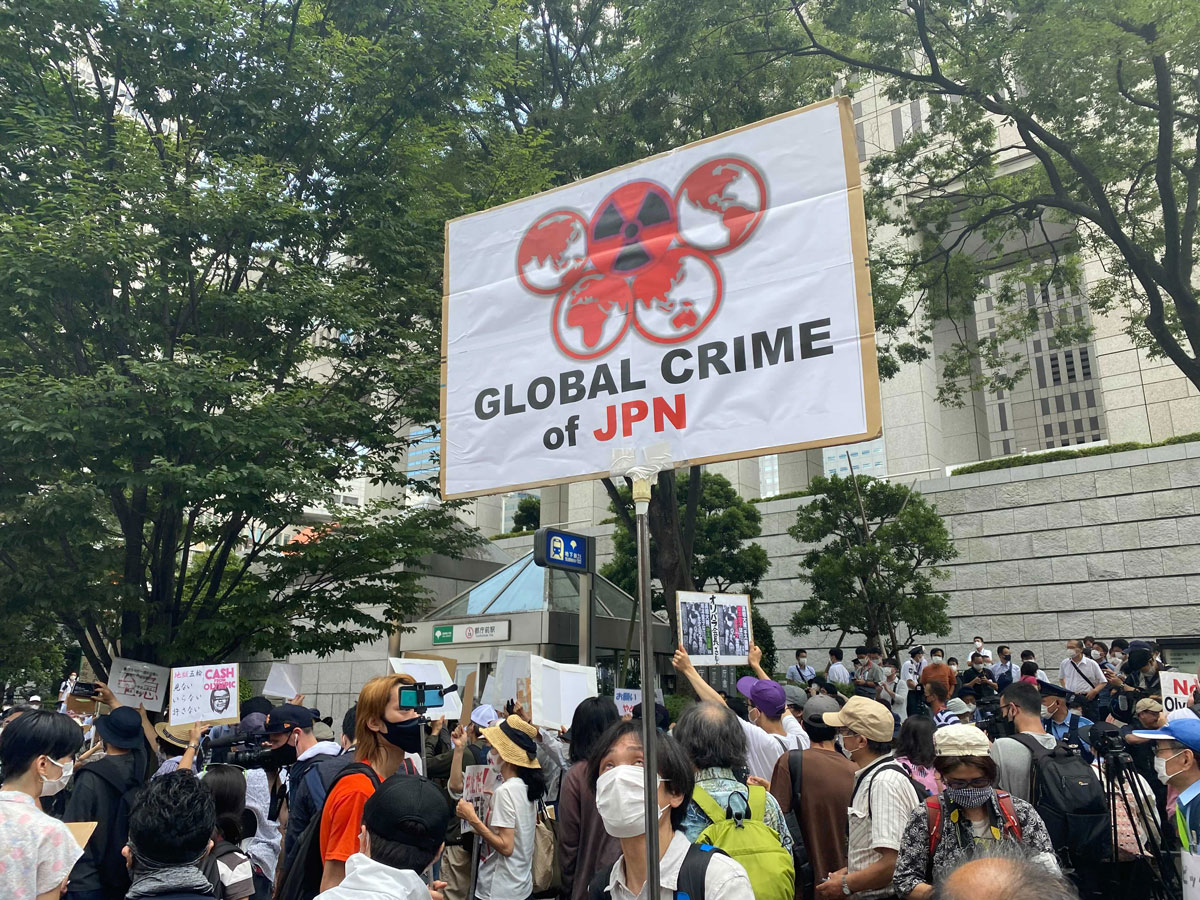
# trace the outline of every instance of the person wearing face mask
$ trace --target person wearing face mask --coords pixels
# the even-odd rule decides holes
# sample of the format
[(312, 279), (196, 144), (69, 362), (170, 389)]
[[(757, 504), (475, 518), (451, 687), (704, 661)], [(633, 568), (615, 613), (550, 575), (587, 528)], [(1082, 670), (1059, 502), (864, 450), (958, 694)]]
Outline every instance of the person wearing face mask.
[[(475, 894), (476, 900), (525, 900), (533, 894), (533, 855), (537, 814), (536, 804), (544, 795), (546, 785), (537, 756), (537, 728), (514, 713), (483, 732), (499, 759), (499, 768), (503, 782), (493, 793), (486, 824), (478, 815), (473, 804), (461, 798), (458, 803), (457, 815), (468, 824), (485, 846), (481, 851)], [(449, 787), (452, 796), (462, 794), (461, 773), (452, 772)], [(460, 735), (455, 740), (455, 751), (459, 752)]]
[(1161, 697), (1161, 684), (1159, 670), (1152, 651), (1146, 642), (1136, 641), (1131, 644), (1123, 666), (1117, 673), (1108, 673), (1106, 678), (1112, 697), (1110, 704), (1113, 715), (1123, 721), (1129, 722), (1132, 716), (1131, 710), (1139, 698), (1149, 696)]
[(644, 750), (639, 726), (631, 722), (618, 722), (603, 734), (593, 750), (588, 769), (588, 780), (596, 797), (596, 807), (607, 831), (620, 842), (621, 855), (609, 870), (599, 870), (589, 887), (589, 897), (601, 900), (672, 900), (683, 895), (711, 900), (754, 900), (755, 894), (745, 869), (733, 859), (706, 846), (690, 842), (681, 829), (694, 784), (692, 763), (678, 743), (666, 735), (657, 738), (659, 885), (647, 887), (646, 827)]
[(960, 675), (958, 679), (958, 689), (970, 688), (978, 699), (987, 699), (996, 695), (997, 683), (993, 680), (991, 671), (987, 668), (982, 654), (975, 652), (971, 658), (971, 664), (968, 670)]
[(907, 687), (899, 677), (899, 665), (895, 659), (889, 658), (883, 662), (884, 679), (879, 688), (876, 699), (888, 706), (892, 711), (898, 723), (902, 723), (907, 714)]
[(65, 787), (72, 774), (74, 755), (82, 745), (82, 730), (69, 716), (44, 710), (28, 711), (10, 722), (0, 736), (0, 770), (3, 774), (3, 783), (0, 787), (0, 843), (7, 863), (0, 867), (0, 897), (34, 900), (58, 900), (69, 874), (82, 851), (65, 825), (43, 812), (40, 806), (41, 798), (55, 795)]
[[(416, 774), (416, 768), (408, 754), (419, 754), (423, 740), (420, 717), (414, 709), (400, 706), (400, 687), (415, 683), (409, 675), (393, 674), (372, 679), (365, 684), (358, 697), (356, 711), (356, 751), (352, 761), (368, 765), (374, 776), (357, 771), (339, 775), (329, 790), (321, 812), (319, 849), (322, 866), (320, 889), (324, 891), (341, 883), (346, 873), (346, 860), (358, 850), (364, 803), (375, 791), (379, 783), (399, 771)], [(295, 857), (292, 868), (300, 865), (302, 860)]]
[(944, 682), (940, 680), (931, 680), (924, 685), (926, 705), (933, 720), (935, 727), (939, 729), (950, 725), (959, 723), (957, 716), (946, 708), (949, 701), (949, 692)]
[(852, 696), (840, 711), (822, 714), (823, 722), (839, 730), (844, 750), (858, 766), (848, 811), (849, 824), (847, 867), (827, 874), (817, 872), (816, 897), (820, 900), (835, 900), (852, 895), (859, 900), (878, 900), (892, 895), (893, 874), (903, 833), (912, 811), (920, 805), (924, 796), (894, 756), (892, 739), (894, 723), (890, 712), (876, 701)]
[[(1034, 686), (1019, 682), (1010, 686), (1001, 694), (1000, 715), (1014, 724), (1016, 733), (1030, 736), (1039, 744), (1049, 750), (1057, 746), (1057, 739), (1046, 732), (1042, 722), (1050, 716), (1043, 705), (1040, 691)], [(1029, 748), (1013, 737), (1001, 737), (992, 744), (989, 754), (996, 764), (997, 770), (996, 786), (1021, 800), (1029, 801), (1032, 796), (1033, 756)]]
[(1154, 741), (1154, 769), (1158, 781), (1178, 792), (1175, 809), (1174, 830), (1184, 851), (1193, 853), (1200, 849), (1200, 718), (1179, 718), (1155, 730), (1136, 730), (1132, 735), (1143, 740)]
[(932, 664), (942, 664), (945, 662), (943, 648), (935, 647), (930, 650), (930, 658), (929, 662)]
[[(286, 703), (271, 708), (264, 720), (261, 731), (266, 735), (266, 744), (270, 751), (273, 767), (288, 768), (288, 775), (286, 800), (288, 815), (283, 847), (285, 867), (291, 864), (301, 835), (310, 822), (320, 811), (319, 798), (326, 794), (314, 781), (321, 776), (315, 765), (322, 759), (340, 756), (343, 752), (340, 745), (331, 741), (318, 741), (314, 734), (314, 721), (311, 711), (299, 703)], [(303, 700), (303, 695), (293, 699)]]
[(437, 785), (423, 777), (400, 774), (388, 778), (366, 802), (363, 809), (359, 851), (346, 860), (346, 877), (340, 885), (318, 895), (319, 900), (363, 900), (374, 897), (392, 900), (428, 900), (430, 894), (425, 877), (444, 850), (443, 838), (454, 819), (444, 801), (444, 793)]
[(1001, 644), (996, 647), (996, 656), (999, 660), (991, 666), (992, 679), (996, 682), (998, 692), (1017, 680), (1019, 676), (1018, 667), (1013, 663), (1011, 648), (1007, 645)]
[(807, 650), (798, 648), (795, 652), (795, 664), (789, 667), (786, 674), (786, 679), (792, 683), (808, 686), (815, 676), (815, 669), (808, 665)]
[(972, 653), (977, 652), (983, 656), (985, 661), (989, 666), (993, 662), (991, 651), (984, 646), (984, 639), (980, 636), (973, 637)]
[(840, 684), (851, 684), (851, 674), (843, 662), (844, 652), (840, 647), (834, 647), (829, 652), (830, 663), (827, 669), (826, 678), (829, 682)]
[(1093, 704), (1099, 694), (1107, 685), (1105, 674), (1095, 660), (1085, 654), (1084, 642), (1077, 640), (1067, 640), (1066, 645), (1068, 657), (1061, 662), (1059, 672), (1060, 676), (1059, 684), (1072, 694), (1081, 695), (1081, 702), (1087, 705)]
[(996, 789), (997, 765), (989, 755), (989, 741), (984, 733), (971, 725), (955, 725), (938, 731), (934, 736), (936, 755), (935, 765), (945, 786), (940, 796), (926, 800), (907, 820), (895, 868), (893, 885), (896, 896), (910, 900), (926, 900), (934, 895), (934, 886), (964, 861), (1006, 842), (1020, 847), (1032, 862), (1042, 867), (1048, 874), (1058, 876), (1060, 871), (1046, 826), (1036, 810), (1026, 801)]
[(1036, 681), (1048, 681), (1049, 679), (1045, 672), (1038, 667), (1036, 661), (1036, 656), (1034, 651), (1026, 649), (1022, 651), (1020, 657), (1023, 665), (1028, 662), (1034, 662)]
[(130, 808), (127, 841), (120, 852), (132, 882), (126, 896), (130, 900), (147, 900), (158, 896), (172, 900), (214, 900), (212, 884), (200, 868), (213, 846), (212, 834), (216, 825), (215, 805), (210, 790), (188, 770), (178, 770), (153, 780)]
[(1063, 689), (1049, 683), (1043, 683), (1039, 685), (1044, 713), (1043, 725), (1047, 733), (1057, 740), (1079, 748), (1081, 757), (1090, 764), (1094, 758), (1089, 743), (1080, 736), (1081, 729), (1090, 728), (1094, 721), (1068, 709), (1068, 693)]
[(920, 714), (923, 710), (923, 692), (920, 688), (920, 676), (926, 665), (924, 647), (919, 645), (909, 649), (909, 659), (904, 661), (900, 669), (899, 680), (904, 685), (906, 697), (905, 713), (908, 717)]

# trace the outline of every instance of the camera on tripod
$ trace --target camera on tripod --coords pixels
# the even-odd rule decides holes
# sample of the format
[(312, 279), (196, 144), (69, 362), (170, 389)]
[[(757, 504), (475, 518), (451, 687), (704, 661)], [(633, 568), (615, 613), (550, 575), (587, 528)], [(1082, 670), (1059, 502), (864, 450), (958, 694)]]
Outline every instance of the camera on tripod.
[(978, 698), (976, 712), (978, 716), (977, 727), (984, 731), (992, 742), (1002, 737), (1009, 737), (1015, 734), (1015, 725), (1002, 717), (1000, 713), (1001, 701), (1000, 695), (996, 694), (985, 698)]

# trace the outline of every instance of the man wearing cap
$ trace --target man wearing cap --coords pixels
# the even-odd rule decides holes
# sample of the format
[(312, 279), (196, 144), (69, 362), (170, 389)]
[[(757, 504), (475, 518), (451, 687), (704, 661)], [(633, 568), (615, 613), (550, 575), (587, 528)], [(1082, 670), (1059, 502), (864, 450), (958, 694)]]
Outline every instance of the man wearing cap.
[(129, 885), (128, 871), (120, 851), (127, 838), (126, 834), (109, 833), (114, 827), (121, 798), (129, 791), (145, 783), (148, 777), (148, 766), (153, 754), (147, 738), (141, 714), (134, 708), (120, 705), (106, 685), (97, 683), (97, 697), (111, 708), (111, 713), (96, 718), (95, 727), (104, 746), (105, 756), (80, 768), (75, 774), (72, 792), (63, 817), (65, 822), (98, 822), (97, 827), (70, 875), (67, 897), (71, 900), (123, 900)]
[[(800, 715), (801, 724), (810, 740), (810, 748), (782, 754), (776, 765), (771, 781), (771, 791), (784, 814), (793, 814), (814, 872), (819, 879), (844, 867), (847, 851), (848, 808), (853, 790), (857, 767), (838, 750), (835, 742), (837, 729), (824, 723), (823, 714), (839, 712), (840, 707), (835, 699), (825, 696), (808, 699)], [(791, 758), (799, 754), (801, 785), (793, 785)], [(797, 879), (797, 897), (802, 886)]]
[[(320, 808), (314, 792), (315, 785), (305, 777), (320, 758), (341, 755), (342, 747), (333, 741), (319, 741), (314, 734), (314, 718), (311, 710), (299, 704), (286, 703), (272, 708), (266, 717), (262, 728), (273, 758), (281, 767), (288, 766), (287, 799), (288, 816), (283, 850), (286, 869), (292, 863), (293, 855), (305, 828)], [(316, 794), (323, 797), (324, 789), (319, 787)]]
[[(751, 774), (769, 782), (777, 760), (787, 750), (808, 747), (808, 736), (789, 734), (785, 728), (782, 719), (786, 704), (786, 696), (782, 684), (752, 676), (745, 676), (737, 682), (738, 691), (746, 698), (750, 707), (750, 723), (739, 719), (748, 743), (747, 764)], [(680, 644), (673, 658), (673, 666), (688, 679), (700, 700), (724, 703), (724, 699), (697, 672), (684, 648)], [(761, 659), (761, 648), (751, 647), (751, 659)]]
[(850, 895), (860, 900), (878, 900), (892, 895), (892, 880), (902, 836), (912, 812), (923, 800), (904, 770), (894, 759), (893, 744), (894, 721), (890, 710), (873, 700), (858, 696), (850, 698), (841, 710), (822, 714), (823, 723), (839, 730), (843, 746), (858, 767), (848, 809), (849, 821), (847, 867), (828, 873), (814, 872), (817, 879), (816, 896), (822, 900), (834, 900)]
[(366, 897), (385, 897), (389, 900), (429, 900), (430, 890), (423, 878), (441, 854), (444, 836), (453, 819), (445, 800), (443, 790), (424, 777), (402, 774), (389, 777), (365, 803), (362, 816), (363, 831), (358, 852), (347, 858), (345, 878), (340, 884), (319, 894), (320, 900), (361, 900)]
[(1200, 762), (1200, 719), (1181, 718), (1155, 730), (1140, 730), (1132, 732), (1135, 737), (1154, 741), (1154, 768), (1159, 782), (1177, 790), (1175, 825), (1183, 851), (1196, 852), (1200, 847)]
[(1079, 747), (1083, 759), (1090, 764), (1093, 760), (1093, 755), (1089, 744), (1079, 736), (1079, 731), (1094, 724), (1092, 720), (1078, 713), (1070, 711), (1068, 707), (1068, 692), (1060, 687), (1046, 682), (1039, 685), (1044, 710), (1048, 715), (1043, 722), (1044, 729), (1057, 740)]
[(925, 665), (923, 645), (919, 645), (909, 649), (909, 658), (902, 663), (900, 672), (899, 681), (905, 685), (907, 692), (905, 703), (906, 715), (911, 716), (919, 714), (923, 711), (924, 702), (924, 695), (921, 686), (920, 677)]

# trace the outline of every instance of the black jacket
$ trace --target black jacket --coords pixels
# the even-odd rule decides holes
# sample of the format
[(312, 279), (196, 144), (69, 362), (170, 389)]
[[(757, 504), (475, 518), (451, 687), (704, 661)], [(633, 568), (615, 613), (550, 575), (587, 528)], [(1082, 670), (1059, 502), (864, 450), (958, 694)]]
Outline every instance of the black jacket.
[[(75, 771), (71, 795), (66, 807), (64, 822), (96, 822), (97, 826), (70, 875), (70, 891), (75, 892), (111, 890), (112, 886), (103, 884), (100, 877), (99, 868), (102, 855), (117, 842), (124, 845), (126, 835), (110, 836), (108, 832), (111, 824), (117, 816), (118, 807), (123, 793), (145, 782), (147, 755), (141, 751), (117, 756), (110, 755), (80, 767)], [(102, 773), (126, 787), (119, 793)], [(113, 896), (123, 896), (123, 889)]]

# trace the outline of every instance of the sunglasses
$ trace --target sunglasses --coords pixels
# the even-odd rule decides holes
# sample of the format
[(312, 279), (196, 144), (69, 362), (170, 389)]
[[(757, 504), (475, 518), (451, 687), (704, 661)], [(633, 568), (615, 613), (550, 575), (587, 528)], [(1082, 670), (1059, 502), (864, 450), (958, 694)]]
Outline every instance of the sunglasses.
[(991, 787), (991, 778), (983, 777), (972, 779), (945, 779), (944, 782), (947, 787), (952, 789), (981, 788)]

